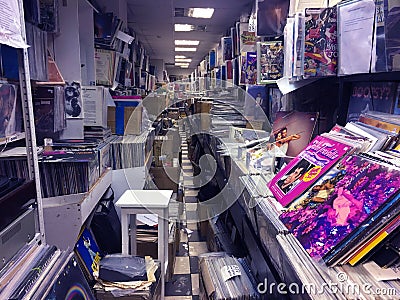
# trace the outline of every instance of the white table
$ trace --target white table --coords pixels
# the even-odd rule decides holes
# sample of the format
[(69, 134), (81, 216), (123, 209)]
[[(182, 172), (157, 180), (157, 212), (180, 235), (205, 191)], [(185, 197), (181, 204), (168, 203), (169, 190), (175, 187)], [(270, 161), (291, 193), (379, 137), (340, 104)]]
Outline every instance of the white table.
[(129, 236), (128, 219), (130, 216), (131, 232), (131, 254), (136, 256), (136, 247), (137, 243), (136, 238), (136, 214), (147, 214), (149, 213), (158, 215), (158, 259), (161, 264), (161, 295), (163, 300), (165, 292), (165, 276), (168, 263), (168, 235), (169, 204), (173, 191), (171, 190), (127, 190), (118, 200), (115, 205), (121, 208), (122, 248), (122, 254), (129, 254)]

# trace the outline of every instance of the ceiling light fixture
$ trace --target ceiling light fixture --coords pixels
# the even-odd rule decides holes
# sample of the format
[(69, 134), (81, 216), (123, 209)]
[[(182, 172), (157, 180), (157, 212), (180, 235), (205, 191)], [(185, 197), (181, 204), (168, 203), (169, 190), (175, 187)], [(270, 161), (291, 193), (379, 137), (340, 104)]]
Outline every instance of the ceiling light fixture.
[(175, 51), (178, 52), (193, 52), (197, 51), (197, 48), (187, 47), (175, 47)]
[(175, 58), (175, 62), (191, 62), (192, 60), (193, 59), (187, 58)]
[(182, 68), (189, 68), (188, 64), (187, 66), (179, 66)]
[(175, 24), (174, 26), (174, 30), (178, 32), (185, 32), (192, 31), (196, 28), (195, 27), (194, 25), (186, 24)]
[(199, 45), (200, 41), (196, 40), (175, 40), (175, 45), (182, 45), (195, 46)]
[(190, 63), (179, 62), (175, 62), (175, 65), (178, 66), (188, 66), (189, 64)]
[(181, 55), (175, 55), (175, 59), (187, 58), (185, 57), (187, 56)]
[(208, 18), (208, 19), (212, 17), (214, 12), (214, 8), (189, 8), (188, 12), (188, 16), (190, 17), (197, 18)]

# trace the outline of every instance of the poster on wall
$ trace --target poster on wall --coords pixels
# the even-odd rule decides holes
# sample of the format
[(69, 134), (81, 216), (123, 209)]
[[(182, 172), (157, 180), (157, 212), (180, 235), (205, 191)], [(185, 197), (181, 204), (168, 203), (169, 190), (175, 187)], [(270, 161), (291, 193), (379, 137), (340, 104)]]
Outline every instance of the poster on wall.
[(81, 88), (80, 83), (76, 82), (72, 82), (70, 83), (66, 82), (66, 85), (64, 90), (65, 96), (65, 107), (66, 117), (69, 118), (82, 118), (83, 116), (82, 106), (81, 93)]
[(21, 21), (19, 10), (18, 1), (16, 0), (0, 0), (0, 16), (1, 14), (0, 23), (0, 43), (16, 48), (28, 48), (28, 45), (24, 41), (22, 36)]

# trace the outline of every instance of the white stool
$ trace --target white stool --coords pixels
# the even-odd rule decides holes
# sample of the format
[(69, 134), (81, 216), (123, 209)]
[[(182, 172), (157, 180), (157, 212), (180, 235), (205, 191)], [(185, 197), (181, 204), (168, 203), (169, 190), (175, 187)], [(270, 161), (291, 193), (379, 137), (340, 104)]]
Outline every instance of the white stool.
[(129, 244), (128, 237), (129, 239), (128, 218), (130, 216), (131, 232), (131, 254), (136, 256), (136, 247), (137, 243), (136, 238), (136, 214), (147, 214), (149, 213), (158, 215), (158, 259), (161, 264), (161, 296), (164, 300), (165, 288), (165, 276), (168, 264), (168, 236), (169, 202), (173, 193), (173, 190), (127, 190), (118, 200), (115, 205), (121, 208), (122, 249), (122, 254), (129, 254), (128, 246)]

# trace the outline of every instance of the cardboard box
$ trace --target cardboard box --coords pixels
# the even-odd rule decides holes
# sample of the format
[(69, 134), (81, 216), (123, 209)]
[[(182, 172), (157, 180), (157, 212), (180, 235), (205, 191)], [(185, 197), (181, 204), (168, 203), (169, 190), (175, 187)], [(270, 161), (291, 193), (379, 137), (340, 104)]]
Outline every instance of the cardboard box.
[[(130, 134), (137, 135), (141, 134), (142, 130), (142, 115), (143, 107), (124, 107), (124, 114), (123, 118), (124, 122), (124, 134)], [(116, 107), (109, 106), (107, 109), (107, 126), (111, 128), (112, 133), (115, 134), (116, 132)], [(118, 121), (122, 123), (122, 116), (118, 116)]]

